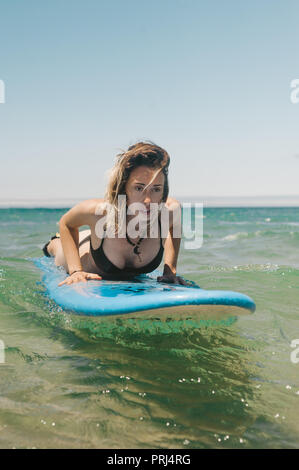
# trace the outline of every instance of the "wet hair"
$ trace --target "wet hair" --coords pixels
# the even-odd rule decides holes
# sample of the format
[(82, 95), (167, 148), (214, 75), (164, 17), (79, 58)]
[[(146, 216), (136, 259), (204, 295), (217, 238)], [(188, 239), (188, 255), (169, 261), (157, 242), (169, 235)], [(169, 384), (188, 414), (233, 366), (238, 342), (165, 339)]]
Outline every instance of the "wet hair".
[(151, 142), (139, 142), (127, 148), (128, 150), (117, 155), (115, 164), (110, 171), (109, 179), (105, 196), (105, 200), (116, 207), (119, 195), (126, 195), (125, 188), (131, 173), (135, 169), (141, 166), (146, 166), (163, 172), (165, 178), (163, 191), (162, 202), (166, 202), (169, 193), (168, 170), (170, 158), (167, 152), (162, 148)]
[(168, 171), (170, 160), (168, 153), (162, 148), (151, 142), (145, 142), (139, 142), (129, 147), (128, 150), (121, 153), (116, 156), (116, 161), (109, 173), (109, 179), (104, 199), (115, 210), (107, 213), (107, 227), (115, 226), (115, 234), (118, 230), (119, 210), (122, 210), (118, 205), (118, 195), (126, 195), (126, 185), (133, 170), (139, 167), (144, 166), (158, 170), (153, 177), (153, 180), (161, 170), (164, 175), (164, 185), (161, 203), (165, 203), (169, 194)]

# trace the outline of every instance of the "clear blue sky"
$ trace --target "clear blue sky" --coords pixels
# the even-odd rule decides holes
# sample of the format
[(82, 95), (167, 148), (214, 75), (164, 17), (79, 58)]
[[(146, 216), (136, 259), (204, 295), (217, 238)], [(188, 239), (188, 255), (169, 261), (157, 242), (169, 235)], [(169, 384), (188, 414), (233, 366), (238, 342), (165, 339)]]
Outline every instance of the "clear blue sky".
[(171, 156), (170, 181), (171, 195), (222, 196), (299, 195), (299, 104), (295, 105), (290, 102), (290, 81), (299, 77), (299, 4), (298, 0), (122, 0), (7, 0), (0, 3), (0, 77), (6, 84), (6, 104), (0, 104), (0, 151), (1, 173), (0, 198), (77, 198), (102, 197), (106, 183), (105, 172), (112, 166), (114, 156), (119, 150), (141, 139), (149, 139), (166, 148)]

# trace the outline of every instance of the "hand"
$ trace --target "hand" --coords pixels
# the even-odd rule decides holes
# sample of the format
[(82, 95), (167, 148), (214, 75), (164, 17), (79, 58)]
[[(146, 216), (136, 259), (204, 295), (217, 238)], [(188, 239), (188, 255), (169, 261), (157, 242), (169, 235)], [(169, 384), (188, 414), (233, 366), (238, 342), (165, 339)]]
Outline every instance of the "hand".
[(157, 281), (160, 282), (170, 283), (184, 285), (188, 286), (192, 286), (192, 283), (189, 282), (184, 280), (182, 277), (174, 275), (174, 274), (167, 274), (160, 276), (157, 277)]
[(88, 280), (102, 280), (102, 277), (97, 274), (93, 273), (89, 273), (82, 271), (78, 271), (69, 276), (63, 281), (58, 284), (58, 286), (61, 286), (65, 284), (69, 285), (73, 283), (81, 282), (85, 282)]

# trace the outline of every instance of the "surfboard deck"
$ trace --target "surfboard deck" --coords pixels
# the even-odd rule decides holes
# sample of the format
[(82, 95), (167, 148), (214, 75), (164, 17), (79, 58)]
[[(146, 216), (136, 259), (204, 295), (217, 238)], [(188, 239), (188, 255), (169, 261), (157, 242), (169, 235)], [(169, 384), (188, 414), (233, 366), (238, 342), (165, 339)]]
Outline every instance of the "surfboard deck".
[(155, 280), (162, 273), (156, 270), (149, 274), (138, 275), (133, 281), (111, 281), (107, 280), (91, 281), (58, 287), (59, 283), (65, 279), (66, 275), (64, 268), (55, 266), (53, 259), (44, 257), (33, 260), (35, 264), (43, 273), (43, 282), (47, 290), (49, 297), (65, 310), (79, 314), (101, 318), (110, 316), (114, 318), (135, 318), (139, 317), (160, 319), (199, 319), (210, 318), (217, 319), (253, 313), (255, 309), (255, 302), (246, 295), (237, 292), (221, 290), (208, 290), (202, 289), (193, 282), (191, 286), (186, 286), (162, 283)]

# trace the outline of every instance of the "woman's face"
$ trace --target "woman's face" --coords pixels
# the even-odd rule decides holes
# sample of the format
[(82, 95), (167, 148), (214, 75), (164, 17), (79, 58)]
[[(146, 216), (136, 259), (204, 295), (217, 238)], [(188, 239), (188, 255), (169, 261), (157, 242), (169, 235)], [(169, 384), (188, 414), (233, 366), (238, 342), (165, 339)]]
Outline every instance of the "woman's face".
[(152, 203), (160, 204), (162, 200), (163, 196), (164, 183), (165, 177), (162, 171), (145, 166), (141, 166), (134, 169), (131, 173), (125, 187), (127, 198), (127, 205), (138, 202), (144, 204), (145, 208), (144, 214), (149, 215), (150, 205)]

